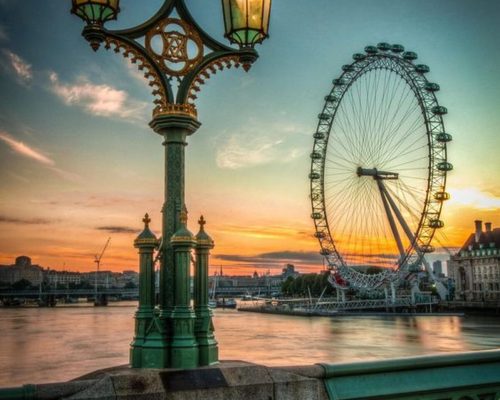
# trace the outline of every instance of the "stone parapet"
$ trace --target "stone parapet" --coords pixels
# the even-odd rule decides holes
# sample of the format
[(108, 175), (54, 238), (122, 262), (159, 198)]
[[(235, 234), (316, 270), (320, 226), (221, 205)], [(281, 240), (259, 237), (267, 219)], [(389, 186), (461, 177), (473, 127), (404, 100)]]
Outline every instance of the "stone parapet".
[(94, 372), (69, 382), (40, 385), (26, 385), (20, 388), (0, 389), (0, 400), (31, 399), (54, 400), (58, 399), (85, 400), (123, 400), (127, 399), (146, 400), (206, 400), (357, 400), (366, 399), (435, 400), (496, 400), (500, 398), (500, 350), (427, 356), (353, 363), (287, 367), (268, 367), (240, 361), (224, 361), (217, 365), (191, 369), (134, 369), (124, 366)]

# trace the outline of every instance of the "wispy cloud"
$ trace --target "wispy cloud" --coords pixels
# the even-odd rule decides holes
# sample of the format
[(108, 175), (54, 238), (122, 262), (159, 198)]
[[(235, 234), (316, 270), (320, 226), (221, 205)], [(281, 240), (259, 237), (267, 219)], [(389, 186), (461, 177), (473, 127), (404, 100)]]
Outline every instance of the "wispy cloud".
[(218, 145), (216, 160), (218, 167), (229, 169), (236, 169), (250, 167), (272, 163), (286, 163), (291, 161), (302, 155), (304, 150), (296, 146), (290, 138), (301, 130), (298, 126), (276, 123), (266, 127), (261, 126), (260, 122), (250, 121), (243, 130), (238, 133), (233, 134), (222, 143)]
[[(24, 60), (18, 55), (9, 50), (5, 49), (3, 50), (4, 56), (9, 60), (9, 66), (16, 76), (19, 83), (27, 85), (33, 80), (33, 75), (32, 66)], [(2, 31), (0, 26), (0, 39), (2, 36)]]
[(43, 165), (65, 180), (76, 182), (80, 181), (81, 177), (76, 174), (57, 167), (55, 161), (44, 154), (39, 150), (22, 142), (15, 139), (6, 132), (0, 130), (0, 140), (7, 144), (10, 148), (15, 153), (35, 161)]
[(84, 77), (80, 77), (76, 83), (71, 84), (61, 82), (56, 72), (51, 72), (49, 76), (51, 84), (51, 89), (66, 105), (75, 105), (81, 107), (90, 114), (107, 117), (117, 117), (126, 118), (134, 120), (140, 120), (144, 119), (144, 111), (146, 107), (146, 103), (130, 99), (128, 93), (105, 84), (94, 84)]
[(98, 230), (105, 231), (111, 233), (118, 234), (122, 234), (137, 233), (139, 229), (130, 228), (132, 227), (116, 226), (101, 226), (96, 228)]
[(0, 223), (8, 223), (21, 225), (44, 225), (49, 224), (54, 222), (55, 221), (39, 218), (34, 218), (28, 219), (12, 217), (7, 216), (3, 215), (0, 215)]
[(450, 201), (450, 205), (454, 205), (467, 206), (479, 209), (488, 210), (500, 209), (500, 197), (494, 195), (488, 192), (482, 191), (476, 188), (471, 187), (467, 188), (450, 189), (451, 200)]
[(48, 166), (55, 166), (55, 162), (51, 159), (38, 150), (34, 148), (30, 147), (24, 143), (13, 138), (8, 134), (6, 132), (0, 131), (0, 140), (4, 142), (15, 152), (25, 157), (30, 158), (38, 162)]

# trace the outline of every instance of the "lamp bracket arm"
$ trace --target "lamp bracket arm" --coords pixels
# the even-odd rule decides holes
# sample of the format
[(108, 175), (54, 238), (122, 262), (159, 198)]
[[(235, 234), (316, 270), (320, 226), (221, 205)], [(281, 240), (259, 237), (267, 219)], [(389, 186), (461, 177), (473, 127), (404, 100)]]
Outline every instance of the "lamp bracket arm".
[(184, 0), (176, 0), (176, 8), (181, 19), (191, 25), (197, 32), (201, 38), (204, 45), (211, 49), (213, 51), (237, 51), (237, 50), (218, 41), (212, 37), (201, 28), (192, 16), (185, 4)]
[(198, 24), (194, 19), (185, 4), (184, 0), (166, 0), (157, 13), (145, 22), (134, 27), (126, 29), (110, 31), (114, 34), (132, 39), (136, 39), (144, 36), (152, 29), (163, 19), (167, 18), (171, 15), (175, 7), (181, 19), (193, 27), (196, 32), (200, 35), (204, 45), (214, 51), (226, 50), (231, 51), (234, 49), (219, 42), (206, 33)]
[(166, 103), (172, 103), (174, 99), (172, 88), (167, 78), (160, 69), (159, 67), (149, 55), (145, 48), (138, 42), (130, 38), (117, 33), (117, 31), (110, 31), (103, 29), (106, 39), (106, 48), (110, 50), (112, 43), (115, 47), (114, 51), (117, 52), (123, 51), (122, 55), (127, 58), (132, 54), (131, 61), (133, 63), (140, 61), (142, 65), (137, 65), (140, 70), (144, 67), (148, 69), (148, 72), (144, 73), (146, 79), (150, 80), (150, 87), (156, 87), (152, 93), (157, 96)]
[(151, 30), (158, 22), (164, 18), (167, 18), (172, 12), (175, 6), (176, 0), (166, 0), (159, 10), (149, 19), (141, 24), (131, 28), (111, 31), (108, 32), (124, 37), (132, 39), (136, 39), (145, 36), (147, 32)]
[(212, 75), (218, 70), (222, 70), (224, 68), (230, 68), (232, 65), (237, 67), (246, 60), (250, 63), (254, 62), (258, 57), (258, 53), (253, 49), (246, 49), (238, 50), (230, 48), (230, 51), (215, 51), (207, 54), (196, 67), (185, 76), (180, 85), (177, 94), (176, 103), (181, 104), (186, 103), (190, 98), (194, 100), (193, 91), (198, 91), (194, 88), (198, 84), (203, 84)]

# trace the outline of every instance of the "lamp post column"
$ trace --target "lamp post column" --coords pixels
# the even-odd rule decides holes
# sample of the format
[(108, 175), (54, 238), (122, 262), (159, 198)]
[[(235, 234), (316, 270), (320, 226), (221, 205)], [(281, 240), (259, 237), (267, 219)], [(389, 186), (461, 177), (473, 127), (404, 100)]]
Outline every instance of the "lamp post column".
[[(145, 223), (144, 229), (134, 241), (134, 247), (138, 248), (140, 260), (139, 273), (139, 303), (138, 308), (135, 314), (135, 335), (131, 344), (130, 357), (130, 363), (133, 368), (137, 368), (146, 367), (144, 360), (150, 360), (151, 358), (144, 346), (149, 347), (150, 343), (147, 343), (147, 332), (155, 316), (154, 313), (155, 304), (154, 297), (155, 296), (153, 255), (154, 251), (158, 244), (158, 240), (149, 228), (150, 219), (147, 213), (142, 221)], [(154, 366), (158, 367), (156, 363)]]
[[(180, 220), (180, 212), (185, 203), (185, 154), (186, 138), (195, 132), (201, 124), (192, 115), (177, 113), (155, 115), (150, 124), (154, 131), (164, 137), (165, 155), (165, 164), (164, 203), (162, 209), (162, 240), (160, 261), (160, 280), (159, 297), (160, 319), (163, 329), (164, 350), (170, 354), (167, 367), (181, 366), (171, 357), (174, 352), (173, 347), (180, 342), (174, 340), (177, 335), (175, 327), (179, 325), (175, 321), (179, 314), (174, 315), (174, 311), (179, 305), (175, 294), (183, 291), (182, 295), (190, 296), (190, 290), (189, 285), (177, 286), (177, 268), (173, 245), (170, 238), (182, 227)], [(186, 269), (189, 276), (189, 264)], [(186, 307), (190, 308), (189, 300)], [(187, 316), (188, 322), (191, 316)], [(191, 307), (191, 313), (194, 315)]]
[(174, 301), (174, 306), (171, 315), (170, 361), (169, 367), (174, 368), (194, 368), (198, 366), (198, 346), (195, 339), (194, 329), (195, 319), (195, 314), (191, 304), (190, 281), (191, 250), (195, 247), (196, 243), (195, 239), (191, 232), (186, 228), (187, 220), (187, 212), (184, 206), (179, 216), (179, 228), (171, 238), (171, 242), (174, 254), (174, 289), (173, 293)]
[(162, 223), (162, 240), (160, 272), (160, 298), (159, 302), (162, 318), (170, 318), (174, 305), (174, 293), (173, 289), (174, 279), (174, 254), (170, 240), (172, 236), (179, 228), (179, 212), (185, 203), (185, 154), (186, 138), (197, 130), (201, 124), (193, 116), (185, 114), (162, 114), (154, 117), (150, 124), (154, 131), (164, 137), (165, 157), (164, 203), (162, 209), (163, 218)]
[(210, 250), (214, 248), (214, 243), (212, 239), (204, 230), (205, 221), (202, 215), (198, 222), (200, 226), (200, 230), (196, 236), (196, 261), (194, 281), (194, 306), (196, 317), (195, 333), (199, 348), (199, 362), (200, 366), (210, 365), (218, 362), (218, 347), (214, 335), (214, 328), (212, 320), (212, 313), (208, 306), (208, 278), (209, 256)]

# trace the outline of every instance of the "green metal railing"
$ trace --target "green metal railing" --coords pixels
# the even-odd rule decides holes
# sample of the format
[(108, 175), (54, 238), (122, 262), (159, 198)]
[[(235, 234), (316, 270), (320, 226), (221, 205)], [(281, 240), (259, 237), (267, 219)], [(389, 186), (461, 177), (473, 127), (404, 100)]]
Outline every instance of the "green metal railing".
[(325, 385), (330, 399), (337, 400), (371, 399), (432, 400), (500, 400), (500, 351), (496, 350), (486, 351), (446, 355), (426, 356), (368, 362), (361, 362), (345, 364), (322, 365), (325, 370)]
[(11, 388), (6, 388), (0, 389), (0, 400), (33, 400), (37, 398), (36, 393), (36, 386), (28, 384), (21, 387)]

